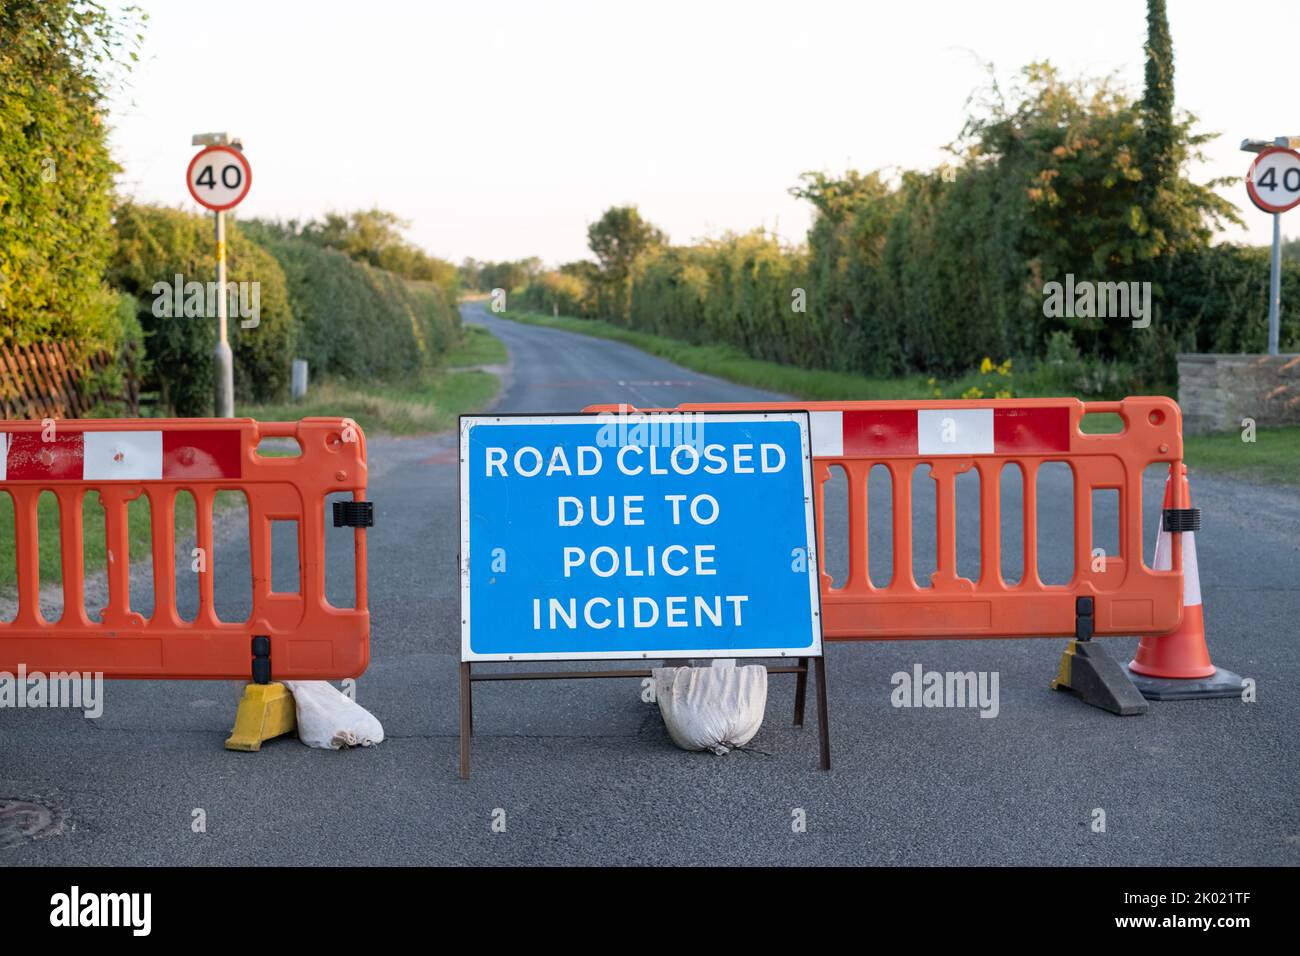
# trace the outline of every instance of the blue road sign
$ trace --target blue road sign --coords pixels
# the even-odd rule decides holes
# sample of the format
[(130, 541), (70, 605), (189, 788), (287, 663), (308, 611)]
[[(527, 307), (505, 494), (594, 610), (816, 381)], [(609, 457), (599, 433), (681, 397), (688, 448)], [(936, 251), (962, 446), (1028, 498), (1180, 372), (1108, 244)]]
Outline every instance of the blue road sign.
[(690, 413), (559, 416), (467, 416), (460, 419), (462, 660), (819, 656), (822, 651), (808, 417), (806, 412)]

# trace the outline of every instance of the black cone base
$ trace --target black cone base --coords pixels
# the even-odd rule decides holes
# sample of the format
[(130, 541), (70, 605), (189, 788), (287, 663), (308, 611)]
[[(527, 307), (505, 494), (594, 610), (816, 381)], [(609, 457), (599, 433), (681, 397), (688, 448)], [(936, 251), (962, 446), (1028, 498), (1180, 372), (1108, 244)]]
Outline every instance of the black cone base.
[(1123, 664), (1124, 670), (1145, 699), (1159, 701), (1228, 698), (1239, 698), (1243, 691), (1242, 678), (1237, 674), (1220, 667), (1215, 674), (1207, 678), (1179, 679), (1150, 677), (1133, 671), (1128, 664)]

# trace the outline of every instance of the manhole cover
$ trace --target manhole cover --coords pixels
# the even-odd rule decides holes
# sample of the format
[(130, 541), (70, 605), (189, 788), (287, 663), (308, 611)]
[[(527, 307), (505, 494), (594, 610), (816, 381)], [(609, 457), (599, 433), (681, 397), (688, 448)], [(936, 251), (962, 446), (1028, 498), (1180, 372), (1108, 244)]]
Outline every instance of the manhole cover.
[(55, 815), (51, 810), (36, 803), (0, 798), (0, 848), (12, 846), (38, 836), (51, 828), (55, 822)]

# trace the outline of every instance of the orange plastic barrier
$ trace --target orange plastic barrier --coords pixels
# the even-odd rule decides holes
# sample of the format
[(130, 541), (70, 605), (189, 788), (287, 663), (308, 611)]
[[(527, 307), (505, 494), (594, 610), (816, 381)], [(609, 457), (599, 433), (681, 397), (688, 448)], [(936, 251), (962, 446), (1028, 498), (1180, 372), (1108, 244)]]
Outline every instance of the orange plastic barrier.
[[(684, 404), (672, 409), (635, 409), (644, 412), (809, 410), (820, 552), (825, 555), (825, 486), (834, 465), (847, 473), (849, 570), (844, 586), (835, 588), (823, 562), (821, 585), (824, 637), (829, 640), (863, 640), (1058, 636), (1076, 634), (1076, 598), (1093, 597), (1093, 631), (1100, 636), (1163, 633), (1178, 627), (1183, 610), (1182, 535), (1173, 534), (1171, 570), (1153, 571), (1142, 559), (1142, 472), (1151, 463), (1168, 463), (1177, 475), (1182, 456), (1181, 419), (1177, 403), (1162, 397), (1138, 397), (1116, 402), (1083, 403), (1076, 399), (888, 402), (804, 402)], [(1042, 463), (1065, 461), (1074, 476), (1074, 576), (1066, 585), (1045, 585), (1039, 577), (1036, 478)], [(868, 474), (877, 463), (888, 468), (892, 490), (892, 577), (886, 586), (874, 586), (868, 575)], [(928, 463), (936, 488), (936, 569), (925, 588), (913, 578), (912, 477), (917, 463)], [(957, 575), (955, 478), (973, 468), (980, 478), (980, 575), (977, 581)], [(1023, 578), (1010, 585), (1002, 579), (1000, 475), (1008, 463), (1022, 471)], [(1105, 556), (1094, 571), (1092, 492), (1105, 489), (1119, 492), (1119, 554)], [(1085, 435), (1079, 428), (1084, 414), (1116, 413), (1124, 420), (1123, 432)], [(1187, 508), (1186, 485), (1174, 482), (1170, 508)], [(629, 406), (598, 405), (584, 411), (615, 413)]]
[[(336, 504), (335, 522), (354, 525), (355, 608), (330, 606), (325, 593), (325, 496), (351, 492), (353, 502), (364, 501), (367, 477), (364, 435), (350, 419), (310, 418), (294, 423), (261, 423), (248, 419), (121, 420), (0, 423), (0, 493), (10, 495), (14, 506), (18, 607), (12, 622), (0, 623), (0, 672), (101, 672), (107, 678), (276, 679), (336, 679), (361, 675), (369, 660), (365, 530), (369, 504)], [(220, 621), (214, 605), (213, 499), (219, 491), (241, 491), (247, 499), (252, 605), (246, 621)], [(108, 597), (97, 623), (88, 617), (84, 597), (82, 499), (94, 490), (104, 507)], [(58, 502), (63, 604), (61, 619), (48, 622), (40, 610), (38, 499), (43, 491), (53, 492)], [(128, 503), (143, 496), (148, 499), (152, 534), (153, 612), (147, 619), (130, 606)], [(198, 608), (193, 622), (181, 619), (176, 603), (175, 501), (181, 491), (193, 495), (196, 521)], [(271, 590), (272, 521), (297, 521), (299, 583), (296, 593)], [(257, 448), (263, 438), (295, 439), (302, 450), (297, 457), (262, 457)]]

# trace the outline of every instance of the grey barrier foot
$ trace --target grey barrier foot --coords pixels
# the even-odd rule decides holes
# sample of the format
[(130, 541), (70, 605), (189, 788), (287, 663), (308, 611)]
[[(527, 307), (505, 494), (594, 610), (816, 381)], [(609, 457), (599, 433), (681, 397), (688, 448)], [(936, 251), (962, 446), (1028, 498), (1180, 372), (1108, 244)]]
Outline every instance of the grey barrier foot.
[(1228, 698), (1240, 697), (1243, 689), (1241, 676), (1223, 668), (1217, 668), (1214, 674), (1205, 678), (1186, 679), (1158, 678), (1137, 673), (1126, 664), (1122, 665), (1132, 682), (1146, 699), (1158, 701)]
[(1072, 640), (1063, 655), (1058, 675), (1051, 685), (1054, 689), (1069, 691), (1084, 702), (1120, 716), (1140, 715), (1149, 712), (1150, 705), (1131, 679), (1125, 667), (1110, 657), (1100, 645), (1090, 640)]

